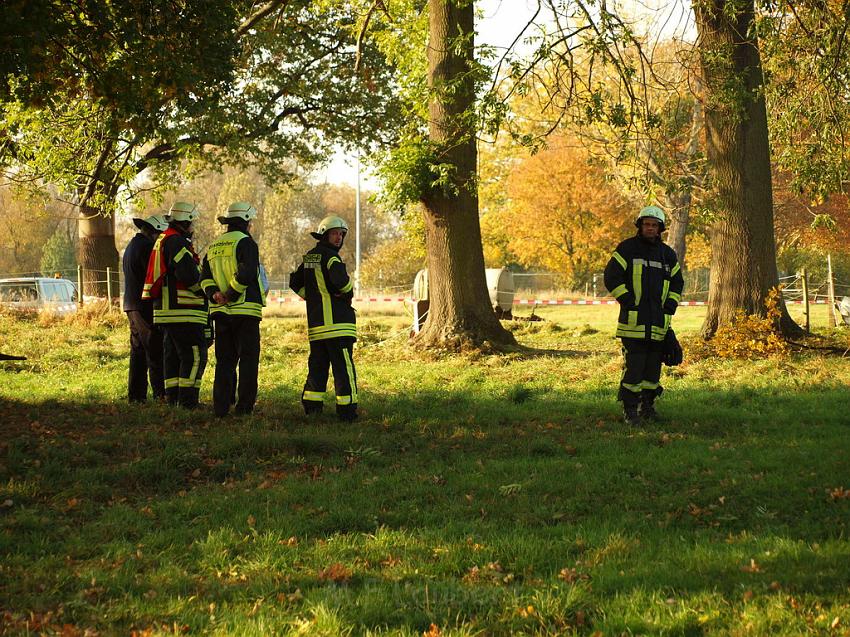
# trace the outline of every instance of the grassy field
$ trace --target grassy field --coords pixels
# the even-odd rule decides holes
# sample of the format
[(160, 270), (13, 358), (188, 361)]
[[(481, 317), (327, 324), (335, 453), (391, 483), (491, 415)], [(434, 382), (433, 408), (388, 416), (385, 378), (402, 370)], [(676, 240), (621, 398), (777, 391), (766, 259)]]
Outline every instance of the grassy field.
[[(612, 307), (569, 307), (537, 309), (544, 321), (509, 324), (527, 351), (508, 355), (440, 356), (411, 352), (406, 346), (406, 318), (364, 313), (356, 355), (363, 417), (354, 424), (305, 419), (298, 404), (306, 363), (305, 326), (297, 315), (264, 320), (259, 404), (253, 417), (216, 420), (208, 404), (199, 412), (168, 410), (160, 404), (131, 407), (125, 401), (127, 339), (123, 315), (79, 317), (71, 322), (0, 317), (0, 352), (28, 354), (29, 361), (0, 365), (0, 634), (121, 635), (211, 634), (216, 635), (850, 635), (850, 398), (850, 359), (814, 352), (756, 361), (692, 359), (664, 375), (663, 422), (639, 429), (625, 428), (614, 396), (621, 367)], [(704, 310), (683, 307), (674, 321), (688, 351)], [(212, 373), (208, 369), (202, 395), (209, 402)], [(813, 325), (825, 325), (825, 308), (819, 307)]]

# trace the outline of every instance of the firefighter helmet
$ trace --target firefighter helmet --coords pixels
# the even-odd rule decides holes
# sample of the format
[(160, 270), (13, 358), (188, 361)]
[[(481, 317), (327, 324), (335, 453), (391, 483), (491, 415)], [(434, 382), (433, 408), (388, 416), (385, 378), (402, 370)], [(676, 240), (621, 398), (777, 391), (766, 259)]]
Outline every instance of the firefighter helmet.
[(230, 205), (225, 214), (218, 217), (218, 221), (223, 224), (226, 224), (233, 220), (239, 220), (250, 221), (256, 217), (258, 213), (257, 209), (251, 204), (247, 202), (236, 202), (231, 204)]
[(165, 216), (157, 214), (158, 215), (152, 215), (146, 218), (134, 218), (133, 222), (138, 228), (142, 229), (144, 224), (151, 227), (157, 232), (162, 232), (166, 230), (168, 226)]
[(200, 215), (196, 204), (182, 201), (175, 201), (164, 218), (169, 222), (174, 221), (193, 221)]
[(652, 205), (642, 208), (635, 221), (635, 225), (640, 228), (642, 219), (647, 218), (651, 218), (657, 220), (660, 225), (660, 231), (665, 231), (665, 215), (663, 211), (660, 207)]
[(316, 231), (309, 234), (319, 241), (329, 230), (336, 229), (341, 229), (346, 235), (349, 229), (345, 220), (338, 216), (330, 215), (322, 219), (318, 226)]

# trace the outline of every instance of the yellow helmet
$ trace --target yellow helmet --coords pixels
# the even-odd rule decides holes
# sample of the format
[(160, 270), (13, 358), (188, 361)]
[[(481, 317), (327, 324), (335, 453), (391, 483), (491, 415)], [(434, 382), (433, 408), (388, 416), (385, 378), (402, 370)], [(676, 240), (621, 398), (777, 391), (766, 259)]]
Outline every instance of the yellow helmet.
[(246, 221), (250, 221), (256, 217), (258, 213), (257, 209), (251, 204), (247, 202), (236, 202), (229, 205), (226, 213), (217, 218), (220, 223), (225, 224), (232, 220), (239, 219)]
[(345, 220), (339, 216), (329, 215), (322, 219), (319, 224), (316, 231), (310, 233), (316, 240), (321, 240), (325, 233), (333, 229), (342, 229), (347, 235), (349, 228)]
[(194, 221), (199, 215), (199, 211), (196, 204), (182, 201), (175, 201), (164, 218), (169, 222), (174, 221)]

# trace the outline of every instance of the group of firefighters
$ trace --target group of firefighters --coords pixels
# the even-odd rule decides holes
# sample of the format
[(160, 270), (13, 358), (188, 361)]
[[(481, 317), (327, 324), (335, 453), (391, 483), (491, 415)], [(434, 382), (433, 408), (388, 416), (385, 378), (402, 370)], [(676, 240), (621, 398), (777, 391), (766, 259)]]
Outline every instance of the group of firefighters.
[[(237, 414), (251, 414), (256, 400), (260, 345), (259, 324), (267, 290), (257, 245), (250, 234), (251, 222), (257, 215), (256, 207), (244, 202), (234, 202), (218, 220), (227, 230), (211, 243), (202, 261), (192, 246), (192, 225), (199, 213), (194, 203), (176, 202), (167, 214), (133, 220), (140, 231), (130, 242), (124, 254), (125, 297), (124, 306), (130, 324), (131, 344), (128, 397), (132, 401), (146, 400), (149, 377), (154, 397), (188, 408), (196, 408), (210, 340), (215, 342), (216, 367), (213, 388), (214, 415), (226, 417), (233, 403)], [(620, 305), (616, 336), (622, 340), (624, 367), (617, 398), (623, 405), (625, 423), (634, 426), (659, 418), (653, 403), (663, 390), (659, 380), (672, 320), (682, 296), (683, 278), (675, 251), (660, 240), (665, 228), (665, 214), (658, 206), (643, 207), (635, 221), (638, 233), (617, 245), (604, 271), (604, 285)], [(353, 356), (356, 328), (352, 282), (339, 255), (348, 229), (344, 219), (329, 215), (311, 235), (318, 241), (290, 276), (290, 288), (306, 301), (309, 345), (308, 371), (301, 402), (307, 415), (322, 412), (329, 375), (329, 368), (333, 370), (337, 417), (349, 421), (357, 418), (358, 392)]]
[[(252, 414), (257, 397), (260, 350), (260, 322), (268, 288), (257, 245), (249, 232), (258, 210), (248, 202), (234, 202), (218, 220), (226, 229), (210, 244), (202, 261), (192, 245), (193, 223), (200, 214), (195, 204), (176, 201), (167, 214), (133, 219), (139, 231), (130, 241), (122, 257), (125, 286), (123, 306), (130, 325), (130, 349), (128, 397), (131, 402), (146, 401), (149, 382), (154, 398), (189, 409), (196, 408), (210, 344), (215, 343), (216, 366), (213, 387), (213, 409), (216, 416), (225, 417), (233, 404), (236, 415)], [(301, 398), (306, 414), (321, 413), (331, 365), (333, 369), (338, 418), (349, 421), (357, 418), (357, 385), (352, 346), (356, 339), (355, 313), (352, 307), (353, 285), (338, 254), (349, 227), (341, 217), (328, 216), (311, 235), (318, 241), (291, 277), (292, 289), (306, 301), (310, 350), (307, 378)]]

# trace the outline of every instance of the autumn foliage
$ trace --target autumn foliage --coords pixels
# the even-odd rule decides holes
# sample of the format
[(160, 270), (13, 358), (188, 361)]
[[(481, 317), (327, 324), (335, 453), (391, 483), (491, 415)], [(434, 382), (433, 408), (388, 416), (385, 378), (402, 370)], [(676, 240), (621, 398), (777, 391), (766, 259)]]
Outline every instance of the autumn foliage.
[(766, 303), (767, 311), (765, 316), (749, 315), (739, 312), (732, 324), (721, 326), (713, 338), (704, 345), (707, 351), (696, 353), (704, 355), (738, 359), (754, 359), (788, 355), (789, 347), (779, 328), (781, 291), (778, 287), (769, 292)]
[(485, 216), (482, 222), (486, 252), (512, 256), (521, 266), (560, 273), (574, 286), (584, 283), (595, 272), (601, 271), (617, 243), (631, 234), (635, 204), (627, 200), (619, 188), (608, 180), (602, 167), (595, 163), (585, 148), (572, 138), (562, 135), (551, 138), (548, 148), (522, 161), (513, 168), (507, 179), (507, 197), (503, 206)]

